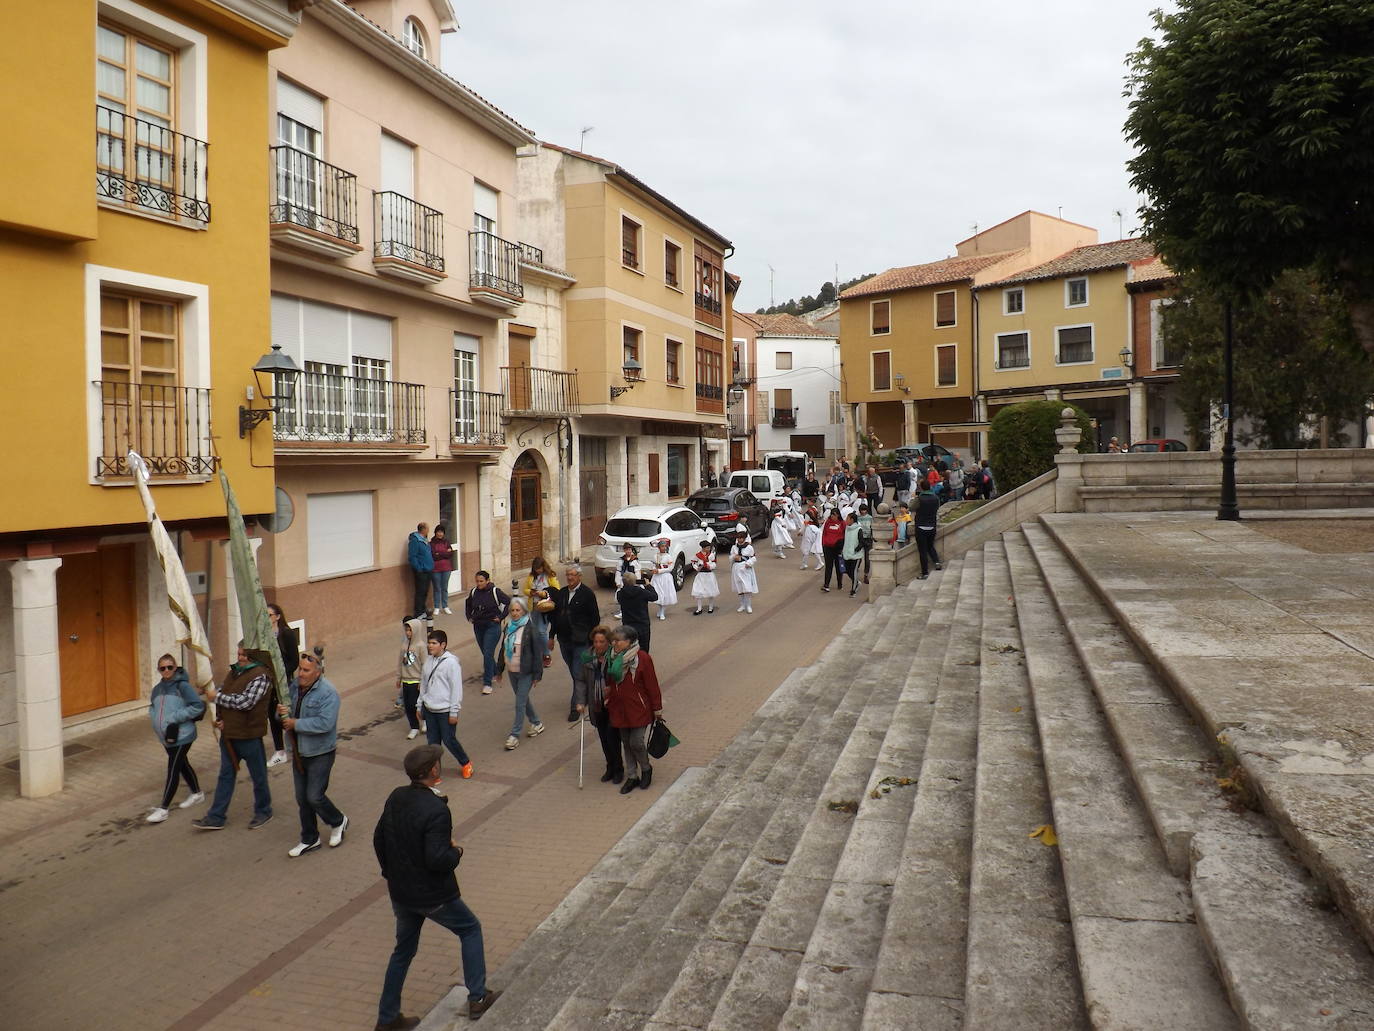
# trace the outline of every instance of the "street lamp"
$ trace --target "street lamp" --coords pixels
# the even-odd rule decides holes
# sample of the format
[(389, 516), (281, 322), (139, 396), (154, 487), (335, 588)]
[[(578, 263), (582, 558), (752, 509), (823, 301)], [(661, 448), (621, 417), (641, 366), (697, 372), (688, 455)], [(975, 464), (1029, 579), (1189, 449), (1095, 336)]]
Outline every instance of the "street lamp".
[(1242, 518), (1239, 511), (1235, 472), (1236, 461), (1233, 422), (1233, 360), (1234, 330), (1232, 302), (1228, 299), (1225, 304), (1224, 317), (1224, 373), (1222, 418), (1224, 436), (1221, 461), (1221, 495), (1216, 519), (1223, 521), (1238, 521)]
[(1128, 370), (1133, 369), (1133, 353), (1128, 343), (1123, 347), (1119, 353), (1121, 365)]
[(610, 386), (610, 398), (612, 402), (635, 386), (642, 380), (642, 365), (632, 357), (627, 357), (622, 366), (622, 373), (627, 385), (623, 387)]
[[(270, 351), (261, 357), (253, 367), (253, 372), (258, 385), (258, 392), (262, 399), (274, 403), (265, 408), (251, 409), (245, 406), (239, 407), (239, 429), (241, 438), (246, 437), (249, 432), (292, 400), (300, 370), (289, 355), (283, 354), (280, 344), (274, 343)], [(283, 402), (280, 406), (274, 402)]]

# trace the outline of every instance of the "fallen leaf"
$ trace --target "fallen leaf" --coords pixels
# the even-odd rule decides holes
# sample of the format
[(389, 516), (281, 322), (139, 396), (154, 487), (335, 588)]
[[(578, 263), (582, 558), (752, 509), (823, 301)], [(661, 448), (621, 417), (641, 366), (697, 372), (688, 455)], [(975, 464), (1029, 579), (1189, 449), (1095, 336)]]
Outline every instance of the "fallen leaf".
[(1018, 713), (1022, 712), (1022, 707), (1018, 706), (1011, 710), (1012, 713)]
[(1058, 840), (1052, 825), (1040, 825), (1033, 830), (1027, 837), (1037, 839), (1044, 845), (1048, 847), (1058, 845)]

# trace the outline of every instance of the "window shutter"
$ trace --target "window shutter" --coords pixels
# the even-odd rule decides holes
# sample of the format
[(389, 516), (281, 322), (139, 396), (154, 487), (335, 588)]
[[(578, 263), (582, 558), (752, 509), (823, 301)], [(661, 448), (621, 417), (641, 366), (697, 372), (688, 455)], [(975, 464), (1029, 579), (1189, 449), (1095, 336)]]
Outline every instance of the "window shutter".
[(349, 319), (352, 355), (384, 361), (389, 363), (392, 358), (392, 323), (390, 319), (363, 312), (349, 312)]
[(879, 391), (891, 389), (890, 367), (891, 361), (890, 351), (872, 352), (872, 372), (873, 390)]
[(954, 325), (956, 321), (956, 293), (952, 291), (936, 293), (936, 322), (938, 326), (947, 326)]
[(394, 192), (412, 199), (415, 192), (414, 167), (414, 148), (409, 144), (387, 133), (381, 133), (381, 170), (380, 181), (382, 191)]
[(871, 328), (871, 333), (886, 333), (890, 331), (890, 301), (882, 301), (873, 303), (871, 310), (872, 323)]
[(957, 348), (951, 345), (937, 347), (937, 364), (938, 386), (951, 386), (957, 383)]
[[(495, 233), (498, 222), (499, 204), (499, 193), (495, 190), (482, 183), (474, 181), (473, 203), (475, 216), (490, 220), (490, 231)], [(478, 223), (474, 222), (476, 228)]]
[(333, 365), (351, 365), (348, 350), (348, 314), (345, 309), (309, 301), (302, 301), (303, 360)]
[(301, 299), (279, 294), (273, 294), (271, 298), (271, 325), (272, 343), (281, 346), (283, 352), (291, 357), (300, 367), (303, 362), (301, 324)]
[(306, 91), (285, 79), (277, 77), (277, 109), (279, 113), (320, 133), (324, 132), (324, 104), (321, 98)]

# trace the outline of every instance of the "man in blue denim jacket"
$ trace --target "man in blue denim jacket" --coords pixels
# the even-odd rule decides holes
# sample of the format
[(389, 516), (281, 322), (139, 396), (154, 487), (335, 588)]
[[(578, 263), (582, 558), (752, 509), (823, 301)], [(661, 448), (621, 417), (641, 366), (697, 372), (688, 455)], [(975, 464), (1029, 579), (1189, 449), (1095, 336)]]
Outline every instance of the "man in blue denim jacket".
[(335, 755), (340, 699), (336, 688), (325, 678), (321, 651), (318, 647), (314, 652), (303, 652), (291, 692), (291, 706), (280, 706), (284, 728), (292, 734), (294, 787), (301, 823), (301, 842), (289, 850), (288, 855), (294, 858), (321, 847), (317, 817), (331, 827), (330, 846), (335, 848), (342, 843), (349, 820), (326, 795)]

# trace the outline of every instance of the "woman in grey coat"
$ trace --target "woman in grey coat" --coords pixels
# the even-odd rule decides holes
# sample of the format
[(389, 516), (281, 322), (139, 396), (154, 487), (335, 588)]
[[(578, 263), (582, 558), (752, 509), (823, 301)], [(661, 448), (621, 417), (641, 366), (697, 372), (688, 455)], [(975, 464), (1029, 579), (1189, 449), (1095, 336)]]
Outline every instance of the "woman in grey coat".
[(514, 720), (512, 730), (505, 743), (506, 751), (519, 747), (521, 731), (527, 716), (530, 724), (527, 736), (534, 738), (546, 729), (538, 717), (530, 698), (533, 685), (542, 679), (546, 650), (543, 638), (534, 626), (524, 599), (519, 597), (511, 599), (507, 620), (498, 644), (497, 681), (509, 669), (515, 700)]

